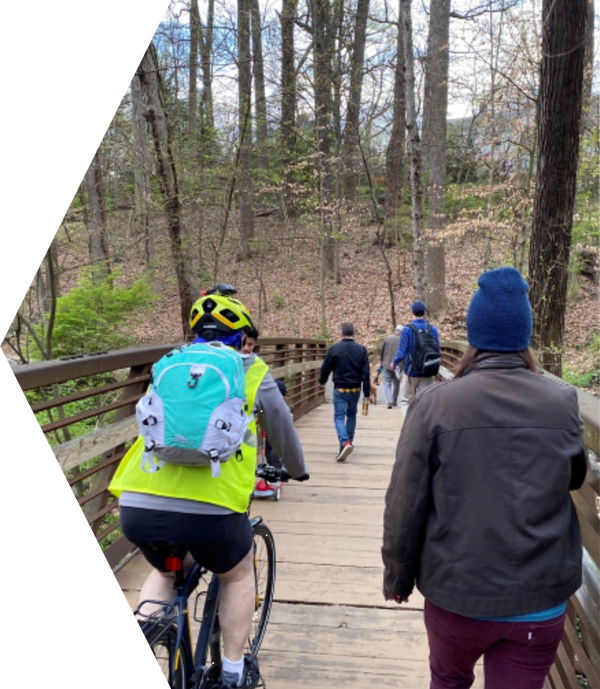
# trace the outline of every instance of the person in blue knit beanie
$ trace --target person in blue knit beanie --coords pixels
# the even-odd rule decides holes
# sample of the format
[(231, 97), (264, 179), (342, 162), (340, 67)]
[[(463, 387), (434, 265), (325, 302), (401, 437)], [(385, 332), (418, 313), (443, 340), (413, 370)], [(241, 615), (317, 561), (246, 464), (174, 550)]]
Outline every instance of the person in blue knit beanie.
[(529, 348), (532, 330), (532, 314), (528, 295), (528, 285), (517, 270), (511, 267), (502, 267), (482, 274), (478, 281), (479, 289), (472, 298), (466, 320), (468, 342), (472, 346), (482, 350), (503, 352), (522, 351)]
[(410, 405), (401, 433), (386, 499), (382, 556), (384, 565), (383, 590), (386, 599), (405, 603), (416, 586), (425, 599), (424, 614), (430, 653), (431, 689), (466, 689), (473, 685), (477, 661), (483, 657), (484, 689), (543, 689), (563, 633), (567, 602), (582, 582), (582, 544), (578, 519), (570, 493), (583, 485), (588, 465), (576, 390), (568, 384), (542, 376), (530, 343), (533, 322), (527, 284), (515, 268), (504, 267), (481, 274), (466, 317), (468, 346), (453, 379), (427, 388)]

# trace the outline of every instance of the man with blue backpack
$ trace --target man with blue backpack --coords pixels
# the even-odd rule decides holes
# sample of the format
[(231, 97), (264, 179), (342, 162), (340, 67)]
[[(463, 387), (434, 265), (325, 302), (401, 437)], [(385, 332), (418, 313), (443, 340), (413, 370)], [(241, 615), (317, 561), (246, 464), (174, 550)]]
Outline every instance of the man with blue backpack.
[(402, 376), (400, 387), (400, 408), (404, 420), (410, 403), (417, 391), (433, 384), (441, 363), (440, 342), (438, 330), (425, 319), (426, 305), (418, 299), (410, 307), (415, 318), (402, 329), (397, 352), (389, 367), (393, 372), (403, 362)]
[(154, 568), (140, 590), (140, 601), (170, 601), (173, 597), (173, 579), (165, 565), (173, 546), (183, 546), (191, 557), (220, 577), (219, 611), (223, 643), (223, 669), (217, 688), (226, 689), (242, 686), (251, 689), (260, 683), (258, 664), (244, 655), (255, 606), (252, 534), (247, 511), (254, 484), (257, 451), (256, 420), (265, 431), (291, 477), (301, 481), (309, 478), (291, 415), (266, 364), (257, 355), (240, 355), (244, 333), (254, 327), (247, 308), (233, 296), (235, 289), (226, 284), (204, 294), (193, 306), (189, 324), (196, 337), (192, 344), (174, 349), (154, 365), (148, 390), (135, 409), (141, 434), (120, 464), (109, 489), (119, 498), (122, 530), (127, 538), (136, 545)]

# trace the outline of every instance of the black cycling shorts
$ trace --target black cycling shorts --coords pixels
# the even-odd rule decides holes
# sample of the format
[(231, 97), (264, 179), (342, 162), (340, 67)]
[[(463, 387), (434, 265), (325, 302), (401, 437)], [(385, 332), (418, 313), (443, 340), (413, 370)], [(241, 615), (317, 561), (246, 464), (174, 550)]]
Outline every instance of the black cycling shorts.
[(173, 550), (180, 550), (181, 556), (188, 551), (200, 565), (217, 574), (227, 573), (237, 565), (249, 552), (252, 546), (252, 531), (247, 513), (237, 513), (221, 515), (201, 515), (124, 506), (120, 509), (122, 530), (125, 536), (134, 544), (139, 547), (143, 555), (153, 567), (162, 572), (166, 572), (165, 561), (167, 556), (173, 554)]

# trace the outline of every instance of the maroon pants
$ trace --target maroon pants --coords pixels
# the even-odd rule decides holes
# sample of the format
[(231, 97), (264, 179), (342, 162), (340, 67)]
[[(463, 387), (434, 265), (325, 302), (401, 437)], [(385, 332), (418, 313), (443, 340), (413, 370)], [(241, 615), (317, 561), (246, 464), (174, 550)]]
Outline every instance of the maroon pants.
[(446, 611), (426, 600), (424, 611), (424, 618), (429, 641), (431, 678), (430, 689), (468, 689), (474, 682), (474, 665), (483, 656), (485, 689), (541, 689), (553, 662), (563, 633), (565, 615), (544, 622), (493, 622), (474, 620)]

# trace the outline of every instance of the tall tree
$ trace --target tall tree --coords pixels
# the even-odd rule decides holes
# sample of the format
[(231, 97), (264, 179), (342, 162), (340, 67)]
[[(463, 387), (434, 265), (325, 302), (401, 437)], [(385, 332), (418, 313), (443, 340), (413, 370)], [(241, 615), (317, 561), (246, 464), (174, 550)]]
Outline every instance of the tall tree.
[(539, 118), (537, 172), (529, 262), (530, 297), (534, 316), (534, 345), (538, 350), (543, 367), (559, 376), (562, 372), (562, 356), (568, 275), (576, 184), (583, 85), (586, 27), (588, 15), (588, 0), (544, 0), (542, 10), (543, 25), (542, 42), (542, 56), (539, 95)]
[(587, 0), (588, 10), (588, 14), (586, 28), (584, 74), (582, 108), (582, 128), (590, 107), (592, 95), (593, 70), (594, 58), (594, 30), (595, 4), (594, 0)]
[(405, 70), (403, 40), (403, 32), (400, 17), (400, 4), (402, 0), (399, 0), (399, 19), (397, 28), (396, 57), (392, 118), (392, 127), (389, 141), (386, 151), (386, 175), (385, 208), (386, 220), (392, 220), (396, 219), (401, 200), (400, 196), (402, 184), (405, 149), (406, 126), (405, 95)]
[(439, 317), (445, 312), (447, 305), (445, 286), (445, 250), (442, 232), (445, 227), (447, 120), (448, 92), (449, 48), (450, 0), (431, 0), (427, 59), (426, 64), (427, 73), (425, 99), (428, 114), (427, 123), (428, 210), (425, 248), (425, 296), (428, 310)]
[(238, 57), (238, 118), (239, 134), (238, 179), (240, 214), (240, 228), (242, 243), (241, 257), (247, 257), (250, 253), (250, 242), (254, 236), (253, 190), (252, 171), (252, 137), (251, 114), (251, 92), (252, 82), (250, 40), (250, 0), (238, 0), (238, 30), (237, 35)]
[(167, 114), (165, 108), (162, 82), (154, 43), (150, 43), (133, 79), (139, 81), (134, 88), (139, 89), (141, 107), (148, 126), (156, 157), (156, 175), (166, 215), (171, 248), (177, 279), (180, 303), (182, 330), (184, 337), (188, 331), (189, 316), (193, 302), (193, 290), (189, 277), (191, 273), (186, 252), (183, 248), (183, 225), (177, 173), (171, 146)]
[(214, 153), (215, 134), (214, 129), (214, 111), (212, 87), (212, 71), (211, 67), (213, 46), (214, 8), (214, 0), (208, 0), (207, 20), (205, 28), (198, 16), (199, 39), (203, 87), (201, 100), (202, 112), (202, 135), (204, 146), (204, 155), (210, 161)]
[(201, 27), (198, 6), (198, 0), (191, 0), (190, 5), (190, 39), (189, 62), (188, 112), (188, 134), (194, 137), (197, 126), (197, 108), (198, 104), (197, 93), (197, 81), (198, 61)]
[(252, 41), (252, 54), (255, 104), (257, 158), (257, 168), (265, 171), (268, 165), (267, 146), (268, 133), (267, 112), (267, 105), (265, 91), (265, 80), (262, 43), (262, 27), (259, 0), (250, 0), (250, 6)]
[(319, 166), (319, 187), (320, 207), (323, 229), (322, 250), (323, 270), (332, 274), (335, 266), (335, 240), (333, 231), (332, 162), (331, 157), (332, 127), (331, 123), (332, 103), (331, 85), (332, 85), (333, 32), (330, 0), (311, 0), (313, 20), (314, 84), (316, 143)]
[(295, 170), (293, 166), (296, 150), (296, 113), (297, 91), (294, 45), (294, 30), (298, 0), (282, 0), (282, 10), (280, 15), (282, 56), (281, 61), (281, 120), (280, 124), (281, 138), (281, 157), (284, 170), (285, 184), (284, 198), (287, 213), (294, 213)]
[(150, 154), (148, 140), (148, 127), (144, 114), (145, 110), (139, 79), (133, 78), (131, 85), (134, 138), (135, 142), (134, 179), (135, 220), (138, 227), (138, 232), (142, 235), (144, 243), (144, 250), (146, 266), (150, 266), (154, 253), (153, 241), (150, 229), (149, 205), (150, 201)]
[(425, 285), (424, 268), (422, 180), (421, 143), (418, 125), (418, 118), (415, 89), (415, 77), (413, 47), (412, 18), (412, 0), (401, 0), (400, 4), (401, 22), (403, 34), (403, 40), (405, 67), (406, 111), (406, 126), (408, 133), (408, 138), (411, 168), (411, 205), (413, 244), (414, 291), (417, 298), (424, 298)]
[(354, 46), (351, 54), (350, 67), (350, 82), (346, 122), (344, 130), (344, 146), (343, 155), (344, 161), (343, 194), (345, 200), (354, 201), (356, 197), (357, 171), (359, 167), (360, 156), (357, 155), (357, 147), (359, 132), (359, 124), (363, 81), (367, 23), (369, 10), (369, 0), (358, 0), (355, 20), (354, 37)]
[(94, 267), (94, 273), (99, 279), (103, 279), (110, 273), (107, 228), (106, 204), (102, 174), (102, 169), (99, 152), (97, 150), (85, 175), (84, 182), (87, 195), (89, 212), (88, 217), (88, 242), (90, 262)]

